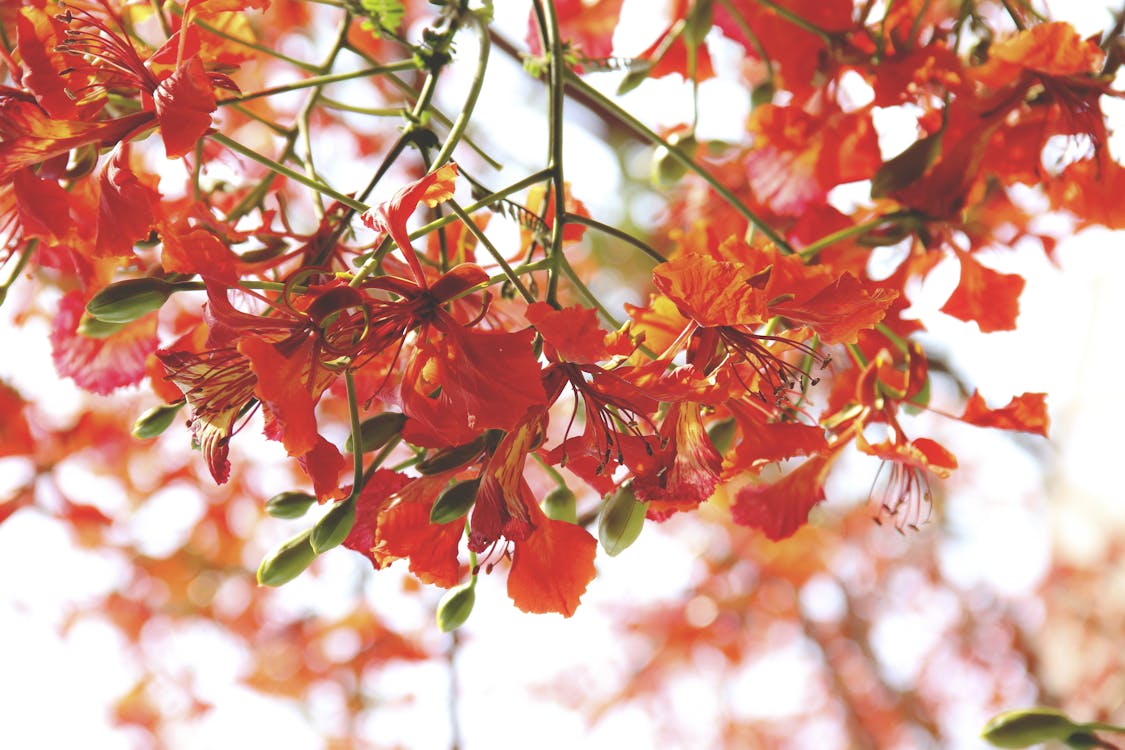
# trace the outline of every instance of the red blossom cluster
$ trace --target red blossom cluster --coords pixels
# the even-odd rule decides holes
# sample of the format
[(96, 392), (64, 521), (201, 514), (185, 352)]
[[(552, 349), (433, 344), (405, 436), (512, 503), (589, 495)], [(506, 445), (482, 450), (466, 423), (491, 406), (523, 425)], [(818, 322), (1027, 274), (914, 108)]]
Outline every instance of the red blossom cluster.
[[(648, 299), (621, 326), (582, 283), (598, 271), (583, 247), (592, 231), (622, 238), (570, 197), (555, 155), (522, 205), (483, 186), (449, 160), (465, 131), (457, 120), (436, 133), (427, 123), (429, 98), (457, 31), (489, 23), (487, 12), (459, 3), (388, 3), (428, 28), (422, 44), (405, 42), (406, 23), (345, 2), (339, 43), (371, 65), (369, 90), (392, 99), (394, 69), (426, 74), (401, 107), (412, 115), (396, 139), (367, 138), (367, 148), (417, 172), (389, 199), (368, 206), (365, 192), (335, 191), (293, 142), (330, 135), (342, 116), (312, 96), (294, 128), (271, 127), (284, 146), (270, 157), (229, 137), (289, 115), (262, 103), (273, 92), (248, 65), (263, 55), (271, 14), (307, 12), (303, 4), (208, 0), (152, 6), (113, 0), (2, 5), (7, 83), (0, 88), (0, 206), (6, 263), (61, 293), (51, 339), (58, 372), (96, 394), (142, 383), (161, 401), (136, 429), (155, 436), (183, 409), (213, 479), (228, 481), (230, 441), (255, 413), (307, 476), (316, 500), (334, 507), (262, 566), (261, 580), (275, 584), (298, 574), (317, 554), (341, 542), (381, 567), (403, 558), (419, 579), (447, 588), (509, 559), (508, 594), (523, 611), (573, 613), (595, 572), (595, 519), (607, 550), (620, 551), (643, 517), (658, 522), (711, 501), (728, 503), (732, 520), (781, 541), (805, 525), (836, 459), (850, 447), (882, 460), (886, 477), (873, 491), (874, 515), (903, 529), (927, 521), (931, 478), (949, 476), (958, 462), (941, 444), (904, 428), (903, 410), (929, 408), (929, 365), (905, 290), (947, 257), (960, 263), (960, 281), (942, 311), (990, 332), (1015, 328), (1023, 280), (982, 264), (980, 252), (1030, 237), (1050, 250), (1053, 238), (1036, 234), (1011, 188), (1035, 187), (1080, 223), (1122, 224), (1120, 210), (1100, 186), (1121, 181), (1122, 167), (1110, 157), (1100, 101), (1121, 58), (1115, 43), (1084, 40), (1069, 26), (1013, 11), (1014, 29), (994, 33), (996, 8), (975, 8), (968, 19), (949, 3), (906, 2), (887, 5), (839, 0), (676, 2), (666, 32), (631, 64), (626, 81), (676, 74), (699, 81), (715, 75), (704, 38), (720, 32), (745, 51), (756, 99), (744, 143), (705, 149), (662, 143), (681, 178), (661, 241), (629, 240), (655, 260)], [(582, 79), (607, 66), (622, 1), (533, 3), (529, 46), (558, 101), (572, 93), (619, 113)], [(975, 392), (956, 419), (979, 426), (1047, 434), (1045, 397), (1027, 393), (993, 409)], [(917, 140), (896, 157), (881, 155), (873, 113), (906, 104), (918, 113)], [(518, 246), (500, 253), (485, 233), (489, 215), (518, 220), (523, 230)], [(829, 197), (836, 186), (866, 180), (872, 185), (870, 202), (845, 214)], [(1049, 142), (1062, 135), (1088, 149), (1062, 169), (1045, 162)], [(868, 269), (874, 249), (888, 244), (904, 250), (893, 272), (877, 279)], [(871, 91), (857, 107), (843, 82), (851, 74)], [(168, 187), (166, 160), (181, 160), (184, 187)], [(200, 178), (232, 163), (243, 181)], [(379, 65), (394, 48), (408, 52), (401, 67)], [(471, 187), (479, 200), (466, 212), (455, 197)], [(429, 225), (411, 230), (422, 205), (432, 210)], [(639, 138), (660, 137), (620, 113)]]

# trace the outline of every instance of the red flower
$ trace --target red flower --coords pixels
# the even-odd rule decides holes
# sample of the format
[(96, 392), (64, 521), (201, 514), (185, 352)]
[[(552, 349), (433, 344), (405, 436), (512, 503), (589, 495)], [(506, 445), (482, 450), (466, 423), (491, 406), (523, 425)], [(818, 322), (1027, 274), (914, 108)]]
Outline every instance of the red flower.
[(56, 369), (60, 375), (71, 378), (81, 387), (93, 393), (105, 395), (121, 387), (138, 383), (145, 376), (145, 358), (157, 348), (156, 315), (147, 315), (104, 338), (91, 338), (78, 333), (77, 329), (85, 308), (85, 300), (82, 292), (70, 292), (60, 301), (51, 336), (52, 354)]
[(196, 441), (202, 448), (207, 465), (216, 483), (225, 483), (229, 476), (228, 444), (230, 437), (241, 427), (235, 424), (252, 405), (256, 380), (248, 359), (231, 346), (196, 354), (189, 351), (158, 351), (157, 355), (168, 373), (168, 378), (181, 389), (191, 410), (190, 426)]
[(789, 537), (807, 522), (808, 515), (813, 506), (825, 499), (824, 484), (829, 469), (843, 443), (839, 443), (828, 451), (815, 455), (774, 483), (748, 485), (737, 492), (731, 510), (736, 523), (761, 530), (770, 539), (776, 541)]
[(457, 168), (454, 163), (450, 163), (401, 189), (389, 200), (365, 212), (361, 217), (363, 223), (378, 233), (377, 245), (388, 234), (406, 258), (419, 286), (425, 288), (427, 284), (426, 278), (409, 236), (407, 221), (419, 204), (423, 202), (432, 207), (452, 197), (454, 192), (454, 181), (457, 175)]
[(676, 511), (692, 510), (711, 496), (718, 482), (723, 460), (706, 433), (700, 414), (700, 404), (682, 402), (671, 405), (661, 427), (662, 446), (653, 472), (638, 473), (633, 486), (638, 499), (651, 502), (647, 517), (662, 521)]

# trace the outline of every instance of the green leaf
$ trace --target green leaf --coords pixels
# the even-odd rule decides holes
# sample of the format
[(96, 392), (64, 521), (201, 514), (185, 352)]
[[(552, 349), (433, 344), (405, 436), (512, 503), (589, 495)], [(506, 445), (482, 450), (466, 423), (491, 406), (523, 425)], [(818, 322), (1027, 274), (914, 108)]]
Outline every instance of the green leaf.
[(402, 0), (360, 0), (360, 5), (367, 13), (370, 20), (374, 21), (378, 28), (391, 33), (397, 32), (402, 22), (405, 10)]

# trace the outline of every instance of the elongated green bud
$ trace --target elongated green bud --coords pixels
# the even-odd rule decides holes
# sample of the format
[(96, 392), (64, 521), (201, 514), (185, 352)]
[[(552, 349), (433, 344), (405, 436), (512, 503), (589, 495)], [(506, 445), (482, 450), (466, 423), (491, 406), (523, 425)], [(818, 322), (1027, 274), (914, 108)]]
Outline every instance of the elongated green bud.
[(696, 0), (686, 16), (682, 34), (684, 40), (689, 46), (697, 47), (703, 43), (706, 36), (711, 30), (713, 22), (713, 0)]
[[(650, 176), (652, 183), (659, 188), (668, 188), (681, 180), (687, 172), (687, 166), (673, 156), (668, 148), (662, 144), (655, 149), (651, 167)], [(690, 158), (694, 158), (699, 145), (693, 134), (677, 132), (668, 136), (667, 142)]]
[(341, 544), (351, 531), (355, 521), (355, 497), (350, 497), (331, 508), (315, 525), (312, 530), (311, 543), (313, 548), (318, 555)]
[(637, 500), (630, 485), (622, 486), (606, 503), (599, 520), (599, 539), (604, 550), (611, 556), (616, 556), (629, 547), (638, 537), (643, 527), (648, 503)]
[(439, 629), (443, 632), (449, 632), (461, 626), (469, 618), (475, 603), (475, 580), (449, 589), (439, 602), (436, 613), (436, 618)]
[(770, 79), (753, 88), (751, 95), (751, 105), (753, 109), (772, 103), (776, 92), (776, 86), (773, 80)]
[(258, 584), (270, 586), (279, 586), (295, 578), (311, 564), (316, 555), (311, 543), (312, 529), (307, 529), (284, 543), (262, 561), (257, 572)]
[[(360, 453), (368, 453), (381, 449), (393, 439), (400, 435), (406, 421), (406, 417), (403, 413), (391, 412), (385, 412), (365, 420), (360, 426)], [(345, 451), (350, 453), (354, 452), (354, 435), (349, 435), (345, 443)]]
[(422, 475), (433, 475), (454, 469), (467, 464), (479, 457), (485, 447), (485, 439), (483, 435), (469, 443), (459, 446), (442, 450), (429, 457), (418, 464), (416, 468)]
[(114, 282), (97, 293), (87, 304), (86, 308), (89, 314), (101, 321), (111, 323), (129, 323), (159, 308), (169, 299), (175, 288), (163, 279), (152, 277), (144, 277)]
[(1043, 707), (1007, 711), (996, 716), (987, 723), (982, 732), (982, 738), (998, 748), (1023, 748), (1053, 740), (1065, 742), (1073, 735), (1082, 733), (1084, 729), (1083, 725), (1076, 724), (1058, 709)]
[(543, 500), (542, 507), (546, 515), (553, 520), (560, 520), (572, 523), (577, 523), (576, 495), (568, 487), (560, 486), (549, 492)]
[(294, 519), (303, 516), (317, 499), (309, 493), (298, 491), (285, 491), (271, 497), (265, 504), (265, 510), (272, 517), (284, 519)]
[(79, 334), (87, 338), (98, 339), (102, 339), (107, 338), (124, 328), (126, 324), (120, 323), (112, 323), (100, 320), (86, 312), (82, 316), (76, 329)]
[(434, 524), (445, 524), (456, 520), (467, 514), (474, 504), (481, 479), (477, 478), (456, 483), (442, 492), (438, 497), (431, 509), (430, 522)]
[(145, 412), (138, 418), (133, 427), (131, 433), (135, 438), (142, 439), (155, 438), (164, 432), (173, 422), (184, 404), (183, 400), (170, 404), (163, 404), (153, 407)]

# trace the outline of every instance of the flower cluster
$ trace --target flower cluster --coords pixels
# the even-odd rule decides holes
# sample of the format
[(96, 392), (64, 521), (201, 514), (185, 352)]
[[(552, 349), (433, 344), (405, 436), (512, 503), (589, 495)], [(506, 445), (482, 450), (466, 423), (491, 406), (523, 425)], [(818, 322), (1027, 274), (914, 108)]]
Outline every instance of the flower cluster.
[[(252, 28), (265, 2), (192, 0), (155, 9), (112, 0), (61, 5), (43, 2), (3, 10), (9, 84), (0, 87), (0, 190), (5, 262), (62, 291), (51, 334), (57, 370), (96, 394), (146, 382), (161, 403), (138, 423), (138, 435), (155, 437), (183, 411), (212, 479), (221, 484), (231, 476), (231, 440), (257, 418), (307, 477), (312, 494), (284, 493), (268, 506), (279, 516), (300, 515), (314, 501), (331, 506), (319, 521), (262, 562), (260, 581), (278, 584), (300, 573), (319, 553), (342, 543), (380, 568), (402, 558), (420, 580), (456, 590), (444, 622), (458, 624), (478, 573), (506, 563), (509, 595), (522, 611), (572, 614), (595, 573), (595, 521), (605, 550), (616, 555), (641, 527), (713, 503), (772, 540), (786, 539), (807, 523), (836, 459), (851, 447), (884, 465), (871, 493), (872, 515), (901, 529), (922, 525), (932, 513), (932, 481), (954, 471), (957, 459), (933, 438), (911, 434), (907, 412), (931, 409), (931, 366), (916, 338), (924, 324), (907, 316), (907, 288), (946, 257), (961, 264), (960, 282), (942, 311), (990, 331), (1014, 328), (1023, 279), (987, 268), (979, 251), (1024, 239), (1052, 242), (1032, 231), (1010, 188), (1031, 185), (1081, 222), (1115, 224), (1120, 210), (1095, 196), (1098, 181), (1120, 179), (1121, 168), (1108, 154), (1099, 97), (1109, 91), (1112, 59), (1065, 24), (1043, 23), (997, 37), (966, 55), (950, 44), (965, 21), (954, 12), (904, 2), (871, 21), (847, 2), (677, 3), (667, 30), (632, 66), (625, 81), (676, 74), (698, 81), (715, 74), (703, 39), (716, 28), (760, 63), (746, 142), (702, 151), (692, 135), (663, 140), (583, 81), (609, 52), (620, 2), (533, 4), (531, 41), (551, 90), (551, 158), (546, 169), (503, 190), (489, 191), (476, 176), (466, 131), (477, 89), (458, 118), (442, 125), (432, 97), (456, 33), (475, 28), (485, 45), (489, 15), (460, 3), (386, 3), (400, 14), (348, 11), (329, 62), (307, 81), (270, 88), (245, 63), (267, 47)], [(677, 192), (659, 239), (648, 244), (592, 217), (563, 181), (561, 101), (577, 91), (639, 137), (662, 142), (660, 179)], [(356, 140), (384, 159), (366, 191), (338, 192), (322, 176), (312, 153), (342, 128), (348, 104), (328, 97), (325, 86), (364, 83), (372, 97), (398, 99), (407, 124), (395, 134)], [(587, 244), (594, 232), (623, 241), (656, 267), (644, 273), (624, 324), (585, 285), (600, 268)], [(993, 409), (975, 392), (955, 418), (967, 424), (1047, 434), (1045, 398), (1027, 393)], [(919, 111), (917, 141), (892, 159), (880, 153), (873, 109), (908, 105)], [(1043, 163), (1046, 143), (1057, 136), (1084, 140), (1090, 151), (1060, 170)], [(834, 187), (870, 180), (871, 200), (847, 215), (829, 198)], [(875, 249), (887, 244), (903, 250), (893, 272), (876, 276), (868, 268)], [(501, 251), (491, 235), (489, 220), (518, 222), (519, 241)], [(262, 101), (304, 89), (311, 95), (297, 112)], [(864, 82), (870, 102), (856, 107), (842, 83), (847, 73)], [(403, 186), (385, 201), (364, 202), (383, 177)], [(421, 43), (405, 42), (403, 15), (428, 25)], [(342, 50), (369, 67), (332, 73)], [(181, 165), (182, 188), (170, 187), (167, 164)], [(267, 131), (254, 149), (242, 144), (258, 127)], [(396, 49), (410, 52), (400, 63), (379, 62)], [(243, 179), (218, 178), (233, 163)]]

